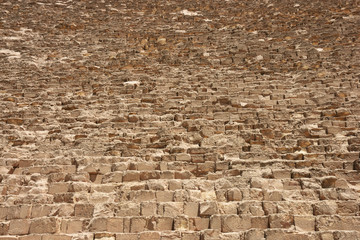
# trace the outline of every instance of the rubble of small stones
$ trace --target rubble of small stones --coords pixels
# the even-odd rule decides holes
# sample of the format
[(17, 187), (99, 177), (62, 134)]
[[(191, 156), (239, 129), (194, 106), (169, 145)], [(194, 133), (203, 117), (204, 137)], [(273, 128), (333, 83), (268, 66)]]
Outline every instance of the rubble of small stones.
[(167, 1), (137, 0), (122, 1), (108, 0), (3, 0), (0, 7), (0, 240), (263, 240), (360, 240), (360, 51), (359, 36), (360, 6), (358, 1), (262, 0)]

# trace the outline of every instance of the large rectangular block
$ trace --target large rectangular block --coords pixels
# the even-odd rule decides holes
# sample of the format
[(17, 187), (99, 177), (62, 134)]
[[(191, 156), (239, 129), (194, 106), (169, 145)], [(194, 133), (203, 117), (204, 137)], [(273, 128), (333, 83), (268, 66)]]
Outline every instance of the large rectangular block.
[(164, 231), (173, 230), (173, 218), (171, 217), (159, 217), (157, 218), (156, 219), (156, 224), (154, 230), (159, 231)]
[(218, 213), (218, 207), (216, 202), (201, 202), (200, 205), (199, 216), (203, 217), (204, 216), (210, 216)]
[(198, 217), (194, 218), (190, 218), (189, 221), (189, 229), (193, 231), (199, 231), (207, 229), (209, 229), (210, 223), (210, 219), (208, 218), (203, 218)]
[(138, 234), (134, 233), (123, 233), (119, 234), (116, 234), (116, 240), (138, 240)]
[(157, 211), (157, 203), (155, 202), (143, 202), (140, 204), (141, 210), (141, 215), (144, 216), (152, 216), (156, 215)]
[(123, 218), (108, 218), (107, 221), (107, 231), (110, 232), (123, 232), (123, 225), (124, 223)]
[(147, 220), (146, 218), (140, 217), (132, 217), (130, 221), (130, 232), (133, 233), (138, 233), (146, 230)]
[(315, 231), (315, 217), (311, 216), (294, 216), (294, 221), (296, 230), (299, 231)]
[(250, 216), (244, 216), (232, 215), (228, 215), (226, 216), (222, 216), (222, 232), (235, 232), (245, 230), (247, 230), (251, 228), (251, 220)]
[(358, 231), (359, 230), (360, 222), (360, 216), (341, 216), (334, 215), (330, 216), (322, 216), (316, 217), (316, 229), (317, 231), (336, 230), (354, 230)]
[(161, 237), (159, 232), (142, 232), (141, 234), (140, 232), (139, 239), (140, 240), (160, 240), (160, 236)]
[(79, 233), (83, 231), (83, 221), (79, 220), (62, 220), (60, 229), (61, 233)]
[(292, 215), (284, 214), (275, 214), (269, 216), (269, 222), (270, 228), (290, 228), (293, 224), (294, 226), (294, 219)]
[(55, 233), (57, 228), (57, 222), (55, 218), (40, 218), (42, 219), (37, 219), (32, 221), (30, 225), (30, 229), (29, 233), (31, 234), (44, 233)]
[(19, 220), (14, 220), (10, 221), (8, 232), (9, 235), (24, 235), (29, 233), (30, 224), (29, 220), (25, 219), (17, 219)]
[(188, 216), (189, 217), (197, 217), (198, 215), (199, 207), (199, 203), (197, 202), (185, 202), (184, 205), (184, 214)]
[(94, 210), (94, 205), (90, 204), (75, 204), (75, 216), (78, 217), (91, 218), (93, 214)]

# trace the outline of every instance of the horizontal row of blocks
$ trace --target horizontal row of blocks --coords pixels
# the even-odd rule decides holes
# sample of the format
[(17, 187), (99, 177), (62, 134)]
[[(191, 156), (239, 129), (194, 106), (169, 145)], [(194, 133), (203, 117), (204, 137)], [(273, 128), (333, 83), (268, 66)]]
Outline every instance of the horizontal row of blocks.
[(222, 189), (215, 191), (187, 190), (164, 191), (162, 190), (141, 190), (145, 187), (142, 185), (133, 186), (133, 189), (125, 189), (121, 190), (121, 185), (99, 185), (95, 187), (91, 187), (86, 184), (74, 184), (69, 193), (67, 187), (60, 186), (59, 190), (63, 191), (63, 193), (57, 193), (47, 194), (45, 189), (39, 188), (37, 193), (29, 193), (28, 189), (24, 191), (20, 188), (13, 193), (4, 186), (0, 186), (3, 191), (7, 191), (7, 195), (0, 197), (3, 201), (7, 201), (10, 204), (33, 204), (40, 203), (44, 204), (55, 203), (66, 203), (70, 204), (76, 202), (97, 202), (101, 197), (104, 201), (127, 202), (139, 203), (149, 201), (154, 201), (159, 203), (164, 202), (177, 202), (190, 201), (194, 202), (203, 201), (216, 201), (221, 202), (244, 201), (249, 201), (249, 200), (278, 202), (291, 201), (317, 201), (330, 200), (347, 201), (359, 199), (359, 194), (354, 189), (332, 188), (325, 189), (283, 190), (266, 190), (255, 188), (234, 188)]
[(12, 220), (8, 222), (4, 222), (0, 224), (0, 235), (19, 235), (53, 233), (72, 234), (86, 232), (107, 232), (130, 233), (139, 233), (145, 231), (199, 231), (211, 229), (226, 233), (244, 231), (252, 229), (295, 229), (298, 231), (334, 231), (338, 230), (355, 231), (359, 231), (360, 217), (347, 217), (335, 215), (315, 217), (283, 214), (275, 214), (267, 217), (252, 217), (245, 215), (241, 216), (235, 215), (215, 215), (209, 218), (190, 218), (186, 216), (180, 215), (173, 218), (169, 217), (147, 217), (103, 218), (94, 218), (90, 220), (76, 220), (56, 218), (55, 217), (41, 218), (31, 220), (27, 219)]
[(195, 218), (199, 217), (204, 218), (208, 218), (212, 216), (221, 214), (246, 215), (254, 217), (264, 217), (275, 214), (287, 214), (309, 216), (308, 217), (337, 215), (342, 216), (356, 216), (360, 215), (360, 202), (358, 201), (343, 201), (339, 202), (333, 201), (321, 201), (317, 202), (303, 201), (285, 201), (281, 202), (257, 201), (250, 201), (223, 203), (213, 201), (207, 202), (169, 202), (165, 203), (147, 202), (138, 203), (130, 202), (113, 203), (75, 204), (26, 205), (18, 206), (0, 206), (0, 219), (4, 220), (25, 219), (31, 219), (49, 216), (55, 212), (60, 216), (75, 219), (91, 219), (94, 215), (98, 215), (98, 208), (111, 209), (113, 213), (108, 216), (127, 217), (131, 216), (136, 217), (175, 217), (181, 215)]
[(71, 234), (35, 234), (24, 236), (0, 236), (0, 240), (78, 240), (285, 240), (289, 239), (304, 240), (339, 240), (360, 239), (360, 233), (357, 231), (331, 231), (309, 232), (301, 232), (292, 230), (272, 229), (263, 230), (255, 229), (251, 229), (251, 230), (228, 233), (222, 233), (217, 230), (187, 231), (164, 231), (160, 232), (156, 231), (146, 231), (139, 233), (105, 233), (107, 232), (93, 233)]

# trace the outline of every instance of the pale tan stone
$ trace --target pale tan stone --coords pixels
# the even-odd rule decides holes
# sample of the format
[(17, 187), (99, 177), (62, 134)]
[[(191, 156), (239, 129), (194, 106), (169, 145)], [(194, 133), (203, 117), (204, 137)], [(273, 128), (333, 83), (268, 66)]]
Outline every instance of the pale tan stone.
[(309, 216), (294, 216), (294, 221), (296, 230), (301, 231), (315, 231), (315, 217)]
[(11, 220), (9, 225), (8, 234), (11, 235), (20, 235), (29, 234), (30, 224), (29, 220), (25, 219), (21, 219), (17, 220)]
[(29, 232), (30, 234), (45, 233), (55, 233), (57, 228), (57, 222), (55, 218), (40, 218), (42, 219), (37, 219), (32, 221), (30, 225), (30, 229)]

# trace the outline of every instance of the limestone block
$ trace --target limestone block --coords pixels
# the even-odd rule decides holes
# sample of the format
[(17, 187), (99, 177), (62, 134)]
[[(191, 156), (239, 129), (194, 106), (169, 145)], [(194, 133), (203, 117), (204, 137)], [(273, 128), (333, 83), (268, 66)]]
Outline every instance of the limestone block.
[(90, 204), (75, 204), (75, 215), (76, 217), (80, 217), (91, 218), (93, 214), (94, 210), (94, 205)]
[(121, 234), (116, 234), (116, 240), (138, 240), (138, 234), (134, 233), (119, 233)]
[(263, 229), (267, 229), (268, 227), (268, 216), (258, 216), (256, 217), (251, 217), (251, 228)]
[(174, 192), (172, 191), (156, 191), (155, 195), (156, 197), (156, 201), (159, 202), (172, 202), (174, 198)]
[(241, 201), (242, 199), (242, 192), (237, 188), (232, 188), (227, 191), (227, 200), (230, 201)]
[(359, 216), (341, 216), (333, 215), (331, 216), (322, 216), (316, 217), (316, 229), (317, 231), (336, 230), (359, 230), (360, 218)]
[(265, 231), (256, 229), (252, 229), (248, 231), (245, 234), (245, 240), (265, 240), (264, 236), (264, 232)]
[(197, 202), (185, 202), (184, 205), (184, 214), (188, 216), (189, 217), (196, 217), (198, 216), (199, 208), (199, 203)]
[(190, 162), (191, 160), (191, 155), (187, 154), (180, 154), (176, 155), (176, 161), (183, 161)]
[(62, 220), (61, 223), (60, 229), (61, 233), (81, 233), (83, 230), (83, 221), (79, 220)]
[(140, 181), (140, 172), (136, 171), (128, 171), (124, 173), (122, 181), (124, 182), (137, 181), (137, 182)]
[(159, 231), (163, 231), (172, 230), (173, 228), (173, 218), (171, 217), (158, 217), (156, 220), (156, 225), (154, 230)]
[(198, 231), (202, 230), (209, 229), (210, 219), (208, 218), (203, 218), (197, 217), (195, 218), (190, 218), (189, 221), (189, 229), (193, 231)]
[(204, 216), (210, 216), (218, 213), (218, 207), (216, 202), (202, 202), (200, 203), (199, 212), (199, 216), (203, 217)]
[(143, 190), (139, 190), (137, 191), (133, 191), (129, 193), (129, 198), (131, 201), (139, 203), (145, 201), (152, 201), (156, 199), (155, 195), (155, 191)]
[(302, 233), (298, 233), (289, 231), (281, 230), (272, 230), (270, 229), (265, 232), (266, 240), (277, 240), (281, 239), (302, 240), (308, 240), (317, 239), (312, 234)]
[(221, 230), (222, 224), (222, 222), (221, 215), (212, 215), (210, 218), (210, 229)]
[(17, 220), (11, 220), (9, 225), (8, 234), (11, 235), (21, 235), (28, 234), (29, 232), (30, 224), (29, 220), (25, 219), (19, 219)]
[(183, 215), (178, 215), (180, 216), (176, 216), (174, 220), (174, 230), (179, 231), (184, 231), (189, 230), (189, 221), (188, 217)]
[(265, 191), (264, 194), (264, 200), (269, 201), (281, 201), (283, 200), (283, 196), (282, 191), (274, 190), (272, 191)]
[(27, 235), (25, 236), (21, 236), (17, 239), (22, 240), (40, 240), (42, 239), (42, 235)]
[(169, 190), (173, 190), (182, 189), (182, 182), (179, 180), (170, 180), (169, 183)]
[(219, 212), (222, 214), (237, 214), (238, 212), (238, 204), (235, 202), (219, 202), (218, 204)]
[(200, 232), (183, 232), (181, 235), (181, 240), (200, 240)]
[(44, 218), (33, 220), (30, 225), (30, 229), (29, 232), (30, 234), (45, 233), (55, 233), (57, 228), (57, 222), (55, 218), (51, 217), (49, 218)]
[(123, 218), (108, 218), (107, 221), (107, 231), (110, 232), (123, 232)]
[(294, 221), (295, 227), (297, 231), (315, 231), (315, 217), (311, 216), (294, 216)]
[(175, 217), (179, 215), (183, 214), (183, 203), (181, 202), (174, 202), (170, 203), (164, 203), (160, 205), (159, 206), (160, 209), (160, 206), (163, 206), (163, 212), (164, 210), (163, 216), (166, 217)]
[(0, 223), (0, 235), (8, 235), (9, 223)]
[(220, 237), (220, 230), (208, 229), (209, 230), (205, 230), (201, 232), (201, 240), (212, 240), (219, 239)]
[(157, 211), (157, 203), (155, 202), (143, 202), (140, 204), (141, 210), (141, 215), (144, 216), (152, 216), (156, 215)]
[[(43, 237), (42, 235), (42, 240), (71, 240), (72, 238), (71, 236), (65, 235), (44, 235)], [(114, 239), (110, 239), (108, 240), (112, 240)], [(106, 240), (105, 238), (104, 240)]]
[(337, 210), (337, 206), (336, 202), (328, 201), (321, 201), (319, 202), (314, 204), (314, 215), (331, 215), (336, 214)]
[(254, 216), (263, 216), (264, 214), (264, 212), (263, 207), (261, 202), (253, 201), (244, 201), (239, 204), (238, 211), (239, 214), (250, 214)]
[(138, 217), (132, 217), (130, 223), (130, 232), (133, 233), (138, 233), (146, 230), (147, 220), (146, 218)]
[(51, 194), (60, 193), (64, 193), (68, 192), (69, 184), (70, 183), (61, 182), (59, 183), (53, 183), (49, 185), (49, 188), (48, 193)]
[(89, 230), (92, 232), (102, 231), (106, 231), (107, 229), (107, 219), (105, 218), (94, 218), (90, 223)]
[[(31, 210), (30, 205), (23, 205), (21, 206), (13, 206), (9, 207), (6, 209), (4, 209), (4, 214), (6, 214), (6, 219), (10, 220), (13, 219), (17, 219), (22, 218), (20, 219), (29, 218), (30, 214), (31, 214)], [(1, 212), (0, 214), (1, 216)]]
[(123, 217), (130, 216), (140, 216), (140, 205), (139, 203), (131, 202), (127, 202), (119, 204), (118, 205), (116, 215), (117, 216)]
[(234, 232), (243, 230), (247, 230), (251, 228), (251, 221), (250, 216), (242, 215), (243, 216), (233, 215), (224, 215), (226, 216), (222, 216), (222, 232)]
[(275, 214), (269, 216), (269, 222), (270, 228), (289, 228), (294, 224), (294, 220), (292, 215), (282, 214)]
[(140, 232), (139, 239), (140, 240), (160, 240), (161, 235), (160, 234), (159, 232), (142, 232), (141, 234)]
[(236, 232), (234, 233), (221, 233), (220, 236), (220, 238), (218, 239), (223, 240), (239, 240), (240, 238), (240, 233)]
[(337, 203), (337, 214), (342, 215), (357, 215), (359, 214), (359, 210), (360, 206), (358, 202), (354, 201), (342, 201)]

